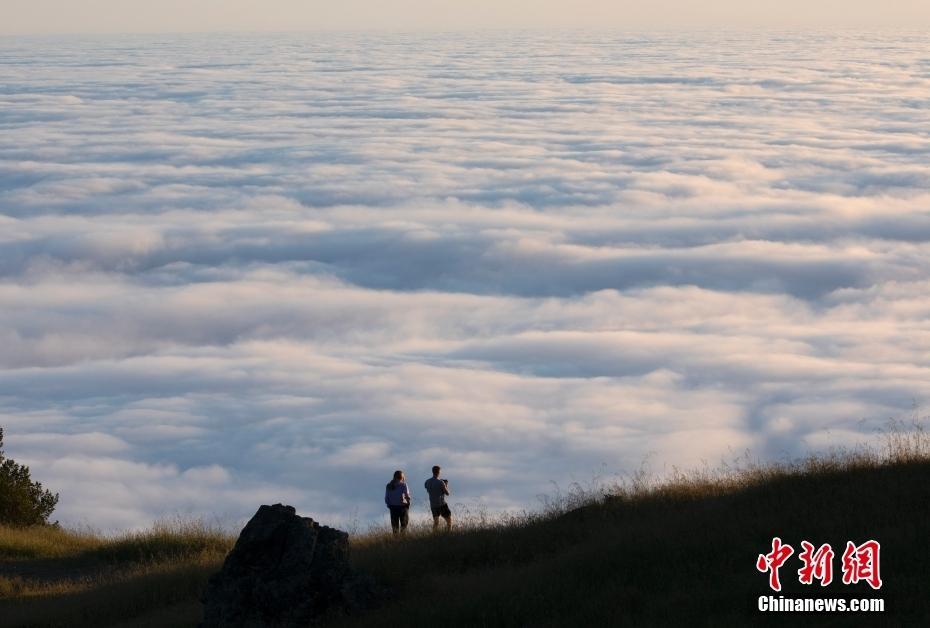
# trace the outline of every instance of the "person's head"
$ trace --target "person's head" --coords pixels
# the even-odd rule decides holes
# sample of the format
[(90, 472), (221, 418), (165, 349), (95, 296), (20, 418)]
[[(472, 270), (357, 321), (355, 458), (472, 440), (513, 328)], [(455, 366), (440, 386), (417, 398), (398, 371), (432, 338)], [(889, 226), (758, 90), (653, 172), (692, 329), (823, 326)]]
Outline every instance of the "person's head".
[(438, 478), (440, 474), (441, 470), (441, 466), (436, 465), (432, 467), (432, 471), (433, 477)]
[(393, 477), (393, 481), (396, 482), (400, 482), (405, 481), (404, 471), (400, 470), (396, 470), (394, 473)]

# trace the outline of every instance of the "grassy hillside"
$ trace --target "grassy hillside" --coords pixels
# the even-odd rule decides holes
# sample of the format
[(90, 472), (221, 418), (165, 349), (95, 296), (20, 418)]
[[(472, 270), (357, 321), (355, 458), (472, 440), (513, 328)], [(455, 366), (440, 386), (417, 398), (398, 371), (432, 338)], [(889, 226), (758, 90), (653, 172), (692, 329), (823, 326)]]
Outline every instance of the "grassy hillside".
[[(818, 459), (791, 469), (758, 469), (727, 480), (705, 482), (686, 478), (657, 490), (609, 498), (549, 520), (516, 521), (509, 525), (450, 536), (418, 538), (399, 543), (377, 538), (361, 543), (355, 553), (357, 563), (395, 588), (394, 599), (378, 612), (342, 621), (340, 626), (422, 625), (469, 626), (637, 626), (856, 625), (930, 625), (930, 464), (925, 460), (872, 464), (869, 460)], [(829, 542), (837, 553), (833, 585), (805, 587), (797, 582), (797, 553), (780, 569), (785, 597), (884, 597), (887, 611), (880, 614), (762, 614), (756, 608), (758, 596), (768, 594), (767, 576), (754, 570), (757, 554), (768, 552), (776, 534), (800, 552), (800, 541)], [(840, 559), (847, 539), (859, 543), (873, 538), (881, 542), (883, 588), (877, 593), (864, 584), (842, 585)]]
[[(548, 513), (528, 514), (490, 524), (466, 526), (451, 534), (415, 530), (401, 541), (376, 532), (353, 538), (353, 562), (388, 587), (390, 595), (380, 608), (357, 616), (332, 618), (331, 626), (590, 626), (893, 625), (930, 625), (930, 461), (921, 438), (889, 440), (889, 450), (880, 455), (868, 451), (813, 458), (788, 465), (748, 466), (715, 472), (680, 474), (657, 486), (639, 482), (588, 493), (554, 505)], [(216, 570), (234, 539), (201, 526), (161, 526), (149, 532), (110, 540), (48, 529), (0, 530), (0, 626), (110, 626), (114, 625), (195, 626), (200, 616), (198, 598), (209, 574)], [(756, 608), (758, 596), (769, 594), (767, 576), (755, 570), (756, 555), (767, 552), (776, 534), (797, 550), (781, 570), (785, 597), (885, 598), (885, 613), (760, 613)], [(875, 592), (865, 584), (842, 585), (840, 557), (848, 539), (860, 543), (871, 538), (881, 542), (883, 589)], [(801, 540), (833, 545), (835, 580), (829, 587), (799, 585), (797, 578)]]
[(156, 525), (150, 531), (109, 538), (51, 528), (15, 529), (0, 527), (0, 626), (191, 626), (196, 625), (200, 614), (199, 597), (208, 577), (218, 569), (235, 540), (229, 535), (197, 523), (177, 522)]

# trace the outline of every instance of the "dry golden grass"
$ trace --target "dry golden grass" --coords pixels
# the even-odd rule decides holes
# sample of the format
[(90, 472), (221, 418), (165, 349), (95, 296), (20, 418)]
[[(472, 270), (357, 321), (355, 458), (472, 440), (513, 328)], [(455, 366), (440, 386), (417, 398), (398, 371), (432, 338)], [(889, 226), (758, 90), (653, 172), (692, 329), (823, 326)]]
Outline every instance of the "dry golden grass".
[(67, 530), (50, 526), (40, 526), (25, 528), (13, 528), (0, 525), (0, 560), (51, 558), (58, 558), (72, 556), (98, 548), (104, 542), (100, 538), (89, 532)]
[(199, 621), (200, 608), (199, 597), (210, 575), (218, 570), (235, 539), (227, 533), (197, 521), (176, 520), (158, 523), (148, 530), (108, 537), (85, 531), (70, 531), (49, 527), (21, 529), (0, 528), (0, 626), (90, 626), (113, 625), (132, 620), (132, 625), (193, 626)]

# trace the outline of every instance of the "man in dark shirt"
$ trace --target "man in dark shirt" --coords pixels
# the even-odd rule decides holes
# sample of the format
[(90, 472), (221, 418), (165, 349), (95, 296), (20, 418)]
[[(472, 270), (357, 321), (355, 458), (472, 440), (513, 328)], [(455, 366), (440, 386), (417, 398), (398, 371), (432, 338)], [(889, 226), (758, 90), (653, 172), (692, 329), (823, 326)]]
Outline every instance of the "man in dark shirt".
[(429, 496), (432, 515), (434, 523), (434, 530), (438, 527), (440, 516), (445, 520), (447, 530), (451, 530), (452, 524), (452, 515), (446, 500), (446, 496), (450, 495), (448, 484), (448, 480), (439, 478), (441, 468), (437, 465), (432, 468), (433, 477), (427, 479), (424, 485)]

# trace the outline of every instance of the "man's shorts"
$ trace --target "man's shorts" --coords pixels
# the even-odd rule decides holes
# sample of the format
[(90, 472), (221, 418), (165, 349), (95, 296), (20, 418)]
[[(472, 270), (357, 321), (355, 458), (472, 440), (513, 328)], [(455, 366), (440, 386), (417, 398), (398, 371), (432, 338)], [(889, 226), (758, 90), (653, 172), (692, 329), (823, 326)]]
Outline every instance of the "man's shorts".
[(446, 503), (438, 507), (431, 507), (432, 515), (434, 517), (451, 517), (451, 511)]

